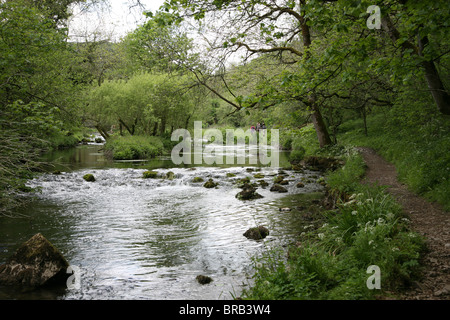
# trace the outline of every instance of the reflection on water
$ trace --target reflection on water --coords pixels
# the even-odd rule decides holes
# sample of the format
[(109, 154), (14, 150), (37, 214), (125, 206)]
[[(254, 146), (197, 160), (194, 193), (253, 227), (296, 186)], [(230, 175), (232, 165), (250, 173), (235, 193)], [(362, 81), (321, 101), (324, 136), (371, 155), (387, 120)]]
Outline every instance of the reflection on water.
[[(293, 236), (301, 231), (304, 224), (298, 211), (280, 212), (279, 207), (293, 206), (301, 199), (320, 197), (321, 186), (315, 183), (306, 183), (305, 188), (296, 188), (296, 182), (314, 177), (318, 173), (286, 171), (288, 193), (282, 194), (269, 191), (274, 177), (279, 174), (279, 168), (234, 166), (222, 167), (173, 167), (168, 160), (160, 159), (147, 163), (114, 163), (107, 161), (99, 150), (100, 146), (87, 146), (51, 156), (61, 161), (54, 169), (63, 171), (62, 174), (44, 174), (29, 182), (29, 186), (40, 188), (41, 192), (24, 211), (30, 218), (20, 219), (0, 219), (0, 264), (13, 253), (17, 246), (39, 231), (59, 249), (71, 264), (81, 267), (81, 288), (50, 293), (44, 291), (21, 295), (5, 291), (6, 298), (46, 299), (50, 298), (65, 299), (231, 299), (233, 295), (238, 296), (244, 286), (250, 282), (251, 268), (251, 258), (269, 247), (289, 242)], [(242, 201), (234, 197), (241, 190), (236, 187), (234, 180), (248, 176), (254, 181), (263, 180), (271, 184), (267, 188), (258, 188), (257, 192), (264, 197), (258, 200)], [(242, 235), (247, 229), (257, 225), (264, 225), (270, 229), (270, 235), (262, 241), (249, 240)], [(174, 174), (174, 179), (142, 179), (143, 171), (153, 167), (162, 177), (171, 170)], [(218, 188), (206, 189), (199, 183), (193, 183), (194, 176), (219, 182)], [(209, 275), (215, 280), (210, 284), (203, 286), (196, 282), (195, 277), (200, 274)], [(91, 173), (96, 177), (96, 182), (85, 182), (82, 177), (87, 173)], [(255, 173), (263, 174), (263, 178), (252, 178)]]
[[(211, 145), (206, 146), (203, 153), (198, 153), (192, 152), (190, 155), (190, 164), (185, 164), (175, 165), (171, 160), (171, 155), (160, 156), (150, 160), (133, 160), (113, 161), (105, 157), (102, 144), (91, 144), (87, 145), (82, 145), (72, 149), (64, 150), (56, 150), (46, 155), (42, 160), (51, 164), (47, 170), (69, 171), (90, 168), (136, 168), (143, 167), (151, 169), (154, 168), (171, 168), (175, 167), (182, 168), (187, 168), (200, 166), (194, 162), (199, 156), (203, 156), (204, 162), (200, 165), (203, 167), (222, 167), (249, 166), (266, 167), (272, 164), (262, 165), (258, 162), (259, 158), (259, 154), (253, 151), (254, 146), (245, 145), (227, 146), (215, 146), (213, 151), (209, 150)], [(264, 150), (261, 154), (266, 155), (269, 160), (272, 155), (272, 152), (276, 152), (279, 159), (279, 167), (291, 167), (288, 160), (289, 152), (274, 150), (266, 146)], [(216, 157), (220, 158), (222, 165), (217, 162), (211, 164)], [(258, 156), (254, 157), (256, 153)]]

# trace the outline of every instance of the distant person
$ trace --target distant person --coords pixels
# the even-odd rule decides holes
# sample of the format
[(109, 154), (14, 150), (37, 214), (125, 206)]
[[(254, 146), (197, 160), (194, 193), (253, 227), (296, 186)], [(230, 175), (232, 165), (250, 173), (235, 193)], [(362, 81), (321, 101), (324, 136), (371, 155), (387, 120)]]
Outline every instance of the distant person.
[(264, 122), (262, 122), (261, 125), (261, 129), (259, 129), (263, 132), (263, 136), (265, 136), (266, 130), (266, 126)]
[(258, 122), (256, 127), (256, 131), (259, 132), (261, 126), (259, 122)]

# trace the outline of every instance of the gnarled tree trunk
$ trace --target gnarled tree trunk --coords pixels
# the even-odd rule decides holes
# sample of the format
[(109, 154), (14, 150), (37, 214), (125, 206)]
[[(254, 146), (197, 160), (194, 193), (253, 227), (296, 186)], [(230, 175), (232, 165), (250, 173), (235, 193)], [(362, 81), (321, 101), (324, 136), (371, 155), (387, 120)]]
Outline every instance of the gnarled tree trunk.
[(317, 135), (319, 143), (319, 145), (321, 148), (327, 145), (333, 144), (321, 113), (318, 107), (314, 107), (314, 111), (312, 115), (312, 121), (314, 125)]
[[(426, 60), (421, 63), (422, 68), (424, 69), (427, 85), (440, 112), (447, 115), (450, 115), (450, 96), (445, 88), (435, 65), (433, 61)], [(385, 14), (381, 19), (381, 23), (384, 30), (389, 36), (394, 43), (400, 39), (400, 34), (394, 25), (388, 14)], [(406, 41), (401, 44), (404, 49), (412, 49), (414, 54), (422, 56), (423, 49), (428, 43), (428, 38), (426, 37), (419, 37), (418, 46), (413, 45), (410, 41)]]

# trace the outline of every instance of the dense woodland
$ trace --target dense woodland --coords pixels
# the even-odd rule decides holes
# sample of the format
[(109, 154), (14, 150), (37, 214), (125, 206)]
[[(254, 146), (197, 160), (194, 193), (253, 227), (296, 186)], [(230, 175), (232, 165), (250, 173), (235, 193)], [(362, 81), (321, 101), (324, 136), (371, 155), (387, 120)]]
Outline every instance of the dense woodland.
[[(81, 42), (69, 41), (67, 25), (72, 4), (93, 5), (98, 1), (56, 0), (2, 0), (0, 4), (0, 213), (6, 213), (19, 202), (16, 196), (27, 189), (23, 184), (40, 168), (39, 156), (48, 150), (74, 146), (94, 129), (105, 138), (110, 149), (119, 148), (115, 157), (132, 158), (157, 155), (165, 151), (172, 131), (179, 128), (192, 129), (194, 121), (202, 121), (205, 128), (247, 128), (263, 120), (268, 128), (281, 129), (281, 147), (293, 151), (293, 157), (329, 151), (333, 153), (347, 146), (366, 145), (376, 149), (397, 166), (400, 177), (414, 191), (442, 204), (449, 210), (450, 130), (449, 124), (450, 108), (450, 52), (450, 1), (373, 0), (167, 0), (158, 12), (146, 12), (147, 21), (119, 41), (97, 40), (93, 36)], [(370, 5), (378, 5), (381, 10), (380, 26), (370, 25), (372, 12), (366, 12)], [(127, 151), (125, 147), (137, 143), (143, 152)]]

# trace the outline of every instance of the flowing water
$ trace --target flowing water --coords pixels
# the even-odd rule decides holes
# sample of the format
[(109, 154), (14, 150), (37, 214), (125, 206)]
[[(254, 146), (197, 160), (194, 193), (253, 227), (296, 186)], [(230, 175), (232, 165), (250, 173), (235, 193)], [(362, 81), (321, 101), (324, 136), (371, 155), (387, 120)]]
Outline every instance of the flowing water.
[[(288, 193), (276, 193), (269, 190), (274, 177), (279, 174), (280, 168), (234, 165), (212, 166), (174, 166), (167, 156), (147, 162), (111, 162), (105, 159), (101, 151), (102, 145), (89, 145), (50, 155), (51, 159), (58, 159), (56, 167), (29, 182), (29, 186), (39, 188), (40, 192), (21, 213), (27, 217), (12, 219), (0, 218), (0, 265), (17, 249), (19, 245), (39, 231), (56, 246), (71, 264), (80, 268), (80, 287), (56, 290), (41, 290), (30, 293), (14, 292), (6, 288), (0, 288), (0, 298), (33, 299), (232, 299), (251, 283), (252, 258), (271, 247), (288, 244), (306, 225), (295, 205), (321, 196), (322, 187), (315, 183), (305, 183), (305, 188), (296, 188), (296, 182), (307, 179), (317, 180), (316, 172), (307, 171), (300, 173), (285, 169)], [(240, 190), (234, 180), (245, 177), (268, 181), (269, 187), (256, 189), (264, 198), (245, 201), (238, 200), (235, 196)], [(264, 224), (270, 231), (269, 237), (258, 241), (248, 239), (242, 235), (247, 229)], [(151, 168), (163, 177), (170, 171), (174, 173), (173, 179), (143, 179), (143, 172)], [(195, 176), (220, 183), (216, 188), (208, 189), (192, 181)], [(201, 286), (195, 279), (200, 274), (210, 276), (214, 282)], [(90, 172), (96, 177), (96, 182), (87, 182), (81, 177)], [(291, 212), (280, 211), (280, 207), (295, 207)], [(257, 173), (264, 175), (262, 179), (252, 178)], [(62, 174), (54, 174), (52, 170), (60, 170)], [(281, 165), (286, 160), (282, 154)], [(228, 177), (231, 172), (236, 177)]]

